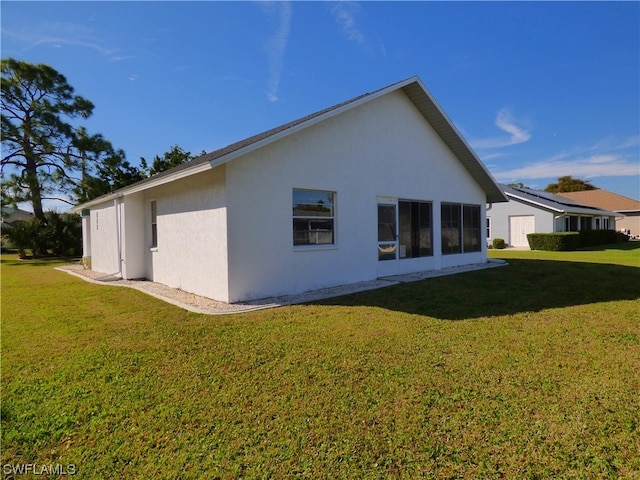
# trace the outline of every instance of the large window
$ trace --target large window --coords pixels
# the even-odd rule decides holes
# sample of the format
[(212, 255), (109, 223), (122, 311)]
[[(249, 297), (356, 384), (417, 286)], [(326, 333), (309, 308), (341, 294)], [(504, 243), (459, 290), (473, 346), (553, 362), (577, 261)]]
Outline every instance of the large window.
[(443, 203), (441, 206), (441, 223), (442, 253), (445, 254), (450, 254), (461, 253), (461, 219), (461, 204), (455, 204)]
[(158, 239), (157, 234), (157, 205), (156, 201), (150, 201), (151, 217), (151, 248), (156, 248)]
[(402, 200), (398, 202), (399, 220), (399, 258), (412, 258), (432, 255), (432, 203), (415, 201), (406, 201)]
[(442, 254), (448, 254), (467, 253), (481, 251), (482, 247), (481, 240), (481, 210), (479, 205), (467, 205), (448, 203), (441, 204), (441, 220)]
[(335, 243), (334, 227), (335, 215), (335, 192), (308, 190), (302, 190), (294, 189), (292, 197), (293, 227), (293, 245), (326, 245)]
[(564, 231), (567, 232), (572, 232), (579, 231), (579, 217), (577, 216), (565, 216), (564, 219), (565, 226)]
[(464, 252), (474, 252), (481, 251), (481, 232), (480, 207), (475, 205), (463, 205), (463, 248)]

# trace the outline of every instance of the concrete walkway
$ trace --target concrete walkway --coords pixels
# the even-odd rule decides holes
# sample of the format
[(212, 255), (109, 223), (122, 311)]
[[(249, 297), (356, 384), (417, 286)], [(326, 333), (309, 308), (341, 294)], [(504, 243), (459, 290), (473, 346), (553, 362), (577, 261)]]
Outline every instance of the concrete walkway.
[(248, 302), (229, 304), (193, 294), (161, 284), (145, 280), (124, 280), (115, 275), (107, 275), (89, 270), (78, 264), (55, 268), (95, 284), (127, 287), (135, 289), (192, 312), (213, 315), (221, 315), (241, 313), (282, 306), (311, 302), (385, 287), (402, 283), (419, 281), (424, 279), (492, 268), (507, 265), (505, 261), (490, 258), (487, 263), (448, 268), (436, 271), (429, 271), (385, 277), (370, 281), (310, 291), (300, 294), (267, 298)]

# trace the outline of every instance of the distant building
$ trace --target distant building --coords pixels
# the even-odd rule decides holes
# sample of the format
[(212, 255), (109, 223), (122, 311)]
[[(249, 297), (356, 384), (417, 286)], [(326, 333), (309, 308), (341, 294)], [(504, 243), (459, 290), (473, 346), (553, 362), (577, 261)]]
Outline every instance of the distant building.
[(28, 220), (33, 218), (33, 214), (30, 212), (15, 208), (9, 207), (1, 207), (0, 222), (2, 229), (10, 228), (13, 222), (20, 220)]
[(527, 235), (531, 233), (544, 233), (565, 232), (589, 230), (615, 230), (618, 216), (616, 212), (597, 208), (551, 193), (524, 188), (518, 188), (502, 185), (503, 190), (509, 202), (492, 205), (487, 211), (487, 239), (489, 243), (495, 238), (502, 238), (511, 247), (529, 247)]
[(613, 211), (625, 216), (617, 220), (616, 225), (617, 230), (626, 232), (635, 238), (640, 238), (640, 201), (636, 200), (602, 189), (595, 190), (561, 193), (557, 194), (589, 206)]

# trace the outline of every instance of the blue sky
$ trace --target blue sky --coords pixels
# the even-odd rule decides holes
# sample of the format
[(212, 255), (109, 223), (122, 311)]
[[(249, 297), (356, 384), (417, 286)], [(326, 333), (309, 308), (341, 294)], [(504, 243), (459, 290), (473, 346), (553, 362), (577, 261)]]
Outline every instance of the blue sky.
[(150, 159), (178, 145), (194, 154), (210, 151), (297, 118), (417, 74), (499, 182), (521, 182), (538, 189), (566, 174), (590, 180), (595, 185), (636, 199), (640, 198), (640, 2), (119, 2), (1, 2), (2, 57), (49, 64), (65, 75), (76, 92), (95, 103), (94, 115), (84, 123), (91, 133), (101, 133), (135, 165), (141, 157)]

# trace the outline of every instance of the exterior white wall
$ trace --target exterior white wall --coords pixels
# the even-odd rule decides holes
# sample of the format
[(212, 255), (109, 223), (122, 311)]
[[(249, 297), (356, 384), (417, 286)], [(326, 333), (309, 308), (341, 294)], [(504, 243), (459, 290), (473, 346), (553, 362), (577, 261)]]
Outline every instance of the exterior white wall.
[(122, 276), (126, 279), (130, 279), (145, 278), (146, 274), (145, 259), (145, 235), (144, 212), (144, 195), (141, 191), (134, 194), (128, 195), (122, 199), (123, 209), (125, 235), (123, 235), (122, 262)]
[[(396, 260), (395, 273), (404, 273), (486, 261), (486, 250), (471, 254), (441, 255), (440, 222), (440, 202), (452, 202), (480, 205), (482, 227), (484, 222), (485, 193), (404, 94), (396, 91), (317, 124), (230, 162), (227, 166), (227, 188), (229, 264), (229, 302), (275, 295), (297, 293), (313, 289), (374, 279), (378, 276), (377, 235), (377, 196), (432, 202), (434, 255), (430, 257)], [(294, 247), (292, 237), (292, 192), (293, 188), (336, 191), (335, 245), (324, 247)]]
[(112, 200), (96, 206), (92, 207), (89, 219), (90, 227), (90, 231), (89, 236), (91, 244), (91, 266), (92, 270), (109, 274), (120, 274), (120, 268), (121, 242), (119, 233), (121, 226), (120, 209), (118, 205), (119, 200)]
[(530, 215), (534, 216), (535, 228), (535, 233), (549, 233), (557, 231), (554, 226), (554, 221), (555, 213), (531, 206), (511, 199), (510, 202), (493, 204), (487, 212), (487, 217), (490, 218), (491, 226), (491, 236), (490, 241), (496, 238), (500, 238), (504, 239), (507, 245), (511, 245), (509, 226), (509, 217), (516, 216)]
[[(154, 281), (200, 295), (228, 302), (227, 248), (226, 231), (227, 214), (225, 195), (225, 166), (144, 191), (142, 204), (144, 224), (143, 246), (146, 270), (144, 276)], [(151, 248), (151, 216), (150, 203), (154, 199), (157, 204), (157, 248)]]

